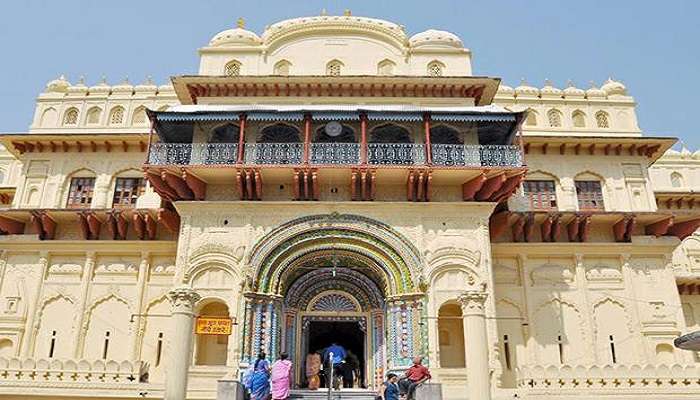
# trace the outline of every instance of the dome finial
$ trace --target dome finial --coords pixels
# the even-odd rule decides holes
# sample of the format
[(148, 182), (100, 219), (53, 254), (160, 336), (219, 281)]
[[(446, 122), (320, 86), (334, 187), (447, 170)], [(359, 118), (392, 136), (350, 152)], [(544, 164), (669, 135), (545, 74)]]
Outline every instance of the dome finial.
[(328, 15), (327, 12), (326, 8), (323, 8), (320, 13), (321, 16), (326, 16)]
[(243, 29), (245, 28), (245, 22), (244, 18), (240, 17), (239, 17), (236, 24), (238, 28)]
[(570, 87), (571, 88), (575, 86), (573, 81), (572, 79), (568, 79), (567, 82), (567, 87)]
[(348, 17), (352, 15), (351, 10), (349, 9), (345, 9), (343, 13), (344, 16)]
[(550, 79), (546, 78), (545, 78), (544, 82), (545, 86), (552, 86), (552, 81)]

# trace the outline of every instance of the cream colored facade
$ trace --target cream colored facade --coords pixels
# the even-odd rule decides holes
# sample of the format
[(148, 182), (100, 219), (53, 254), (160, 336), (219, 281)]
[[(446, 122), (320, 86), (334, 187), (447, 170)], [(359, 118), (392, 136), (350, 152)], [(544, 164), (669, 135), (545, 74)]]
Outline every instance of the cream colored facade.
[[(28, 133), (1, 135), (8, 152), (0, 155), (0, 189), (11, 203), (0, 214), (0, 399), (124, 398), (215, 399), (217, 379), (236, 376), (259, 350), (290, 352), (296, 365), (295, 384), (303, 385), (302, 359), (312, 346), (309, 326), (345, 322), (360, 325), (364, 383), (372, 390), (387, 372), (406, 369), (412, 356), (424, 354), (445, 399), (594, 399), (611, 398), (688, 399), (700, 396), (700, 358), (672, 347), (674, 337), (700, 327), (700, 238), (692, 233), (700, 224), (694, 196), (700, 185), (700, 156), (668, 150), (676, 139), (643, 135), (636, 118), (635, 101), (622, 83), (612, 80), (590, 89), (498, 85), (500, 80), (472, 76), (471, 51), (452, 33), (432, 30), (412, 35), (393, 22), (348, 15), (297, 18), (272, 24), (259, 36), (241, 26), (218, 33), (200, 50), (199, 76), (174, 77), (172, 85), (118, 83), (72, 84), (62, 77), (49, 83), (39, 97)], [(356, 135), (381, 128), (388, 118), (406, 131), (412, 151), (409, 165), (373, 165), (361, 139), (357, 166), (314, 164), (312, 144), (330, 121), (338, 119)], [(512, 115), (522, 135), (490, 151), (523, 153), (525, 163), (450, 166), (437, 159), (443, 142), (424, 141), (442, 121), (459, 137), (459, 145), (486, 154), (485, 138), (466, 116)], [(266, 147), (265, 132), (285, 112), (287, 126), (302, 126), (308, 139), (294, 147), (307, 154), (304, 162), (270, 166), (246, 153)], [(247, 113), (235, 125), (245, 149), (213, 140), (223, 119), (193, 121), (189, 140), (168, 147), (167, 138), (182, 133), (166, 118)], [(231, 317), (236, 323), (230, 337), (191, 335), (195, 316)], [(534, 201), (522, 181), (551, 182), (547, 206)], [(593, 207), (583, 199), (582, 182), (601, 189)], [(127, 199), (116, 195), (130, 179), (142, 178), (147, 177)], [(235, 150), (212, 162), (212, 149)], [(90, 186), (89, 195), (75, 195), (79, 183)], [(189, 146), (185, 158), (175, 149)], [(416, 160), (433, 155), (422, 167)]]

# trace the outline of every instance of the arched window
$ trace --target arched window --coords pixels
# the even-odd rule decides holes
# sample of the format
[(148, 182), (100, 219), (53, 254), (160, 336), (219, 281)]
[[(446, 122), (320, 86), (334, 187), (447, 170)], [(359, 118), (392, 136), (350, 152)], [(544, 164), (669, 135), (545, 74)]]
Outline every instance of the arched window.
[[(197, 346), (195, 360), (195, 365), (226, 365), (228, 356), (228, 335), (197, 335)], [(205, 305), (199, 312), (200, 317), (219, 318), (229, 318), (229, 311), (226, 304), (219, 302), (215, 302)]]
[(39, 122), (41, 127), (52, 127), (56, 125), (58, 121), (58, 117), (56, 109), (51, 107), (43, 111), (42, 115)]
[(609, 128), (610, 126), (609, 121), (609, 117), (607, 113), (603, 111), (599, 111), (595, 114), (597, 126), (599, 128)]
[(526, 120), (525, 124), (528, 126), (536, 126), (537, 124), (537, 112), (531, 109), (528, 109), (527, 112)]
[(577, 196), (579, 210), (583, 211), (586, 210), (605, 210), (603, 194), (601, 182), (596, 180), (574, 180)]
[(63, 125), (77, 125), (78, 123), (78, 119), (79, 113), (77, 108), (73, 107), (71, 107), (65, 112), (63, 121)]
[(88, 110), (87, 117), (87, 124), (92, 125), (94, 125), (99, 124), (102, 111), (100, 107), (92, 107)]
[(459, 132), (455, 129), (451, 127), (443, 125), (436, 126), (432, 126), (430, 129), (430, 140), (432, 144), (462, 144)]
[(121, 125), (124, 121), (124, 108), (120, 106), (117, 106), (112, 109), (110, 113), (109, 124), (112, 125)]
[(464, 329), (462, 315), (462, 311), (459, 305), (455, 304), (446, 304), (439, 308), (438, 317), (438, 333), (440, 368), (465, 368), (465, 358)]
[(14, 355), (13, 352), (13, 343), (10, 339), (4, 338), (0, 340), (0, 357), (10, 358)]
[(233, 60), (226, 64), (224, 71), (225, 76), (237, 76), (241, 75), (241, 69), (242, 65), (239, 61)]
[(146, 111), (145, 107), (142, 107), (142, 106), (137, 108), (134, 112), (132, 119), (132, 125), (145, 125), (147, 122), (147, 118)]
[(285, 60), (280, 60), (275, 64), (274, 69), (274, 73), (275, 75), (288, 76), (290, 73), (291, 68), (291, 64), (289, 61)]
[(670, 177), (671, 182), (671, 186), (675, 188), (680, 188), (684, 186), (683, 181), (683, 177), (680, 173), (676, 172), (673, 172)]
[(372, 143), (412, 143), (411, 136), (407, 129), (398, 125), (392, 124), (384, 124), (372, 129), (369, 142)]
[(314, 142), (319, 143), (357, 143), (354, 130), (350, 127), (346, 125), (341, 125), (342, 129), (338, 135), (332, 136), (328, 134), (326, 128), (327, 124), (318, 128), (314, 138)]
[(582, 128), (585, 127), (585, 115), (582, 111), (578, 110), (577, 110), (573, 112), (572, 117), (573, 126), (578, 128)]
[(238, 143), (240, 132), (240, 128), (237, 124), (228, 123), (214, 128), (211, 132), (211, 136), (208, 143)]
[(442, 76), (444, 71), (444, 64), (438, 61), (433, 61), (428, 64), (427, 69), (427, 74), (428, 76), (437, 77)]
[(326, 66), (326, 74), (330, 76), (340, 76), (342, 71), (343, 63), (338, 60), (331, 60), (333, 61), (328, 62)]
[(257, 142), (261, 143), (296, 143), (300, 142), (300, 133), (297, 128), (286, 124), (278, 123), (264, 128), (262, 129), (260, 138)]
[(377, 70), (377, 74), (379, 75), (386, 76), (393, 75), (394, 71), (395, 63), (390, 60), (386, 59), (378, 63)]
[(561, 127), (562, 123), (561, 112), (555, 109), (550, 109), (547, 114), (549, 125), (551, 127)]

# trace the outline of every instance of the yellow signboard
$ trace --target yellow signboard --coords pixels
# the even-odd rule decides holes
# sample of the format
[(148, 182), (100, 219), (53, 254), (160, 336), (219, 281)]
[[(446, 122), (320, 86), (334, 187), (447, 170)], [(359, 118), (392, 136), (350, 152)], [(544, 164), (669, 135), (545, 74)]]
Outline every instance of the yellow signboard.
[(196, 327), (195, 334), (216, 335), (230, 335), (232, 331), (232, 321), (230, 318), (218, 317), (198, 317), (196, 321)]

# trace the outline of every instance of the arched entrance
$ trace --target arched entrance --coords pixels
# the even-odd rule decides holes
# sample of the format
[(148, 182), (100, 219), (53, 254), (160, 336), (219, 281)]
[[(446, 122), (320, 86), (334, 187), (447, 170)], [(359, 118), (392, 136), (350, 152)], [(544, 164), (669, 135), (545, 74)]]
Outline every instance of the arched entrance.
[(427, 348), (425, 326), (421, 322), (425, 308), (425, 295), (418, 290), (414, 271), (421, 265), (418, 253), (408, 241), (388, 226), (374, 220), (358, 216), (332, 214), (300, 218), (283, 225), (266, 235), (253, 250), (249, 264), (254, 270), (250, 276), (245, 318), (243, 352), (245, 362), (261, 350), (274, 358), (281, 350), (289, 353), (297, 367), (295, 384), (301, 387), (305, 385), (304, 362), (307, 354), (328, 345), (328, 338), (335, 338), (355, 355), (360, 365), (359, 384), (373, 388), (382, 381), (387, 371), (410, 365), (412, 356), (425, 353)]

